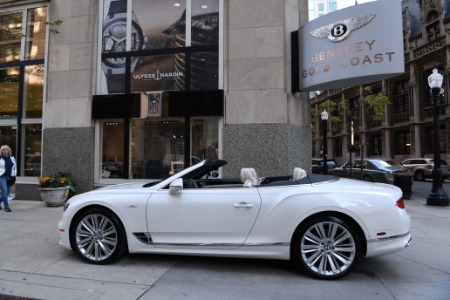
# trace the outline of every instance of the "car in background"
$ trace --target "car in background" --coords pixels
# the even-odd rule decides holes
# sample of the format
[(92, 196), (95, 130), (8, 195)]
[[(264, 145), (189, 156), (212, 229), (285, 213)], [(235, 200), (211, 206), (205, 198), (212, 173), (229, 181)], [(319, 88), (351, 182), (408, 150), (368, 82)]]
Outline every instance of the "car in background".
[(340, 167), (329, 170), (329, 174), (335, 175), (341, 177), (357, 179), (368, 181), (385, 183), (389, 184), (393, 184), (395, 175), (412, 176), (412, 172), (401, 165), (390, 159), (372, 158), (362, 159), (357, 158), (350, 163), (349, 161)]
[[(317, 158), (313, 158), (312, 161), (312, 173), (321, 174), (323, 173), (323, 159)], [(328, 159), (327, 162), (327, 169), (329, 170), (338, 167), (338, 165), (335, 160), (331, 159)]]
[[(432, 171), (434, 167), (434, 159), (430, 158), (413, 158), (411, 159), (407, 159), (402, 162), (401, 165), (407, 168), (412, 172), (413, 176), (416, 181), (423, 181), (427, 178), (432, 178)], [(443, 178), (448, 178), (450, 175), (449, 167), (445, 160), (441, 160), (441, 166), (443, 173)]]

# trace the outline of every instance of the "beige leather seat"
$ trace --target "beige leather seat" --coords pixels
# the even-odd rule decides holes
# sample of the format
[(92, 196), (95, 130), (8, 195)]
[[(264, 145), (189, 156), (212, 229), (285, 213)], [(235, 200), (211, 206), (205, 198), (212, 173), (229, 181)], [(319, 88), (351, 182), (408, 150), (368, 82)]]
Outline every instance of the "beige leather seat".
[(254, 168), (242, 168), (240, 173), (241, 181), (244, 185), (245, 186), (255, 186), (260, 184), (256, 172)]
[(293, 176), (293, 180), (298, 180), (303, 178), (307, 176), (307, 174), (305, 170), (301, 168), (297, 167), (295, 168), (294, 169)]

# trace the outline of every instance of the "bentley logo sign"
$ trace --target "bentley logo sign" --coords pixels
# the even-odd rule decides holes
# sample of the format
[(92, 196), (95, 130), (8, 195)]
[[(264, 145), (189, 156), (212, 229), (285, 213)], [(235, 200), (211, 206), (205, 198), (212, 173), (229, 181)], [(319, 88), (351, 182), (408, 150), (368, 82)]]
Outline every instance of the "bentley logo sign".
[(352, 31), (358, 29), (362, 27), (371, 21), (376, 14), (371, 14), (369, 15), (365, 15), (361, 17), (351, 18), (331, 24), (322, 27), (311, 32), (312, 35), (317, 38), (327, 38), (334, 42), (339, 42), (344, 40), (350, 35)]
[(402, 21), (401, 0), (379, 0), (342, 9), (318, 18), (306, 24), (293, 34), (293, 51), (293, 91), (310, 91), (336, 89), (368, 84), (402, 74), (404, 70), (403, 30)]

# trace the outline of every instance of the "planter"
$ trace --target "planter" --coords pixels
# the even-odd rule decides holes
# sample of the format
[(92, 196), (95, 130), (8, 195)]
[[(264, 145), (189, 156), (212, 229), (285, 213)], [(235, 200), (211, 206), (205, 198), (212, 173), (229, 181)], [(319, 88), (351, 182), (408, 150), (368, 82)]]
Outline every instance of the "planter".
[(65, 186), (67, 187), (51, 188), (39, 188), (42, 200), (46, 203), (47, 206), (60, 206), (64, 205), (69, 193), (69, 186)]

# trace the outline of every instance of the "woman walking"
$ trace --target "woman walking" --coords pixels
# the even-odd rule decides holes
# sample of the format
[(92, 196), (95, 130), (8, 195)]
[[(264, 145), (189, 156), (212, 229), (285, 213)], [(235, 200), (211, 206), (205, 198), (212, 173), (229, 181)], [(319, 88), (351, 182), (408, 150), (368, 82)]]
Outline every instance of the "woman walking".
[(1, 209), (1, 204), (3, 201), (6, 212), (11, 212), (11, 209), (9, 208), (8, 199), (9, 190), (10, 188), (7, 183), (7, 179), (11, 176), (16, 176), (16, 163), (14, 158), (11, 154), (11, 148), (7, 145), (3, 145), (0, 149), (0, 187), (2, 191), (0, 202), (0, 211)]

